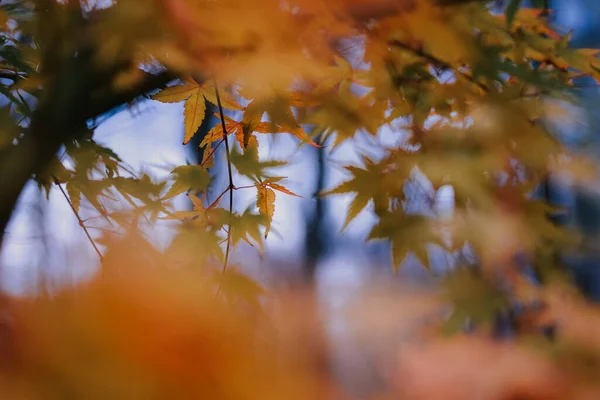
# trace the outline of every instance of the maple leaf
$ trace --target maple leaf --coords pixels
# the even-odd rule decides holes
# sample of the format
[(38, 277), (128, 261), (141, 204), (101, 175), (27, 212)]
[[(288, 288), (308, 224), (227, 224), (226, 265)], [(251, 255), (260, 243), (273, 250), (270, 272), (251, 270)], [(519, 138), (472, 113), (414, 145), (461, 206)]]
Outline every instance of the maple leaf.
[(428, 252), (427, 247), (428, 243), (437, 243), (443, 246), (443, 243), (433, 229), (432, 219), (423, 215), (407, 215), (399, 210), (380, 217), (379, 223), (373, 227), (368, 237), (370, 239), (389, 239), (391, 243), (391, 247), (392, 261), (394, 270), (398, 269), (409, 252), (413, 251), (427, 269), (428, 267)]
[(166, 217), (161, 218), (167, 220), (180, 220), (182, 221), (195, 219), (199, 219), (198, 224), (205, 227), (208, 223), (208, 216), (207, 211), (203, 204), (201, 199), (196, 196), (192, 194), (188, 194), (188, 196), (191, 201), (193, 205), (193, 211), (177, 211), (172, 213)]
[(170, 199), (189, 190), (196, 192), (201, 192), (207, 189), (210, 182), (210, 175), (205, 167), (198, 165), (184, 165), (176, 168), (171, 171), (171, 174), (174, 175), (174, 181), (172, 186), (163, 198), (163, 200)]
[[(162, 90), (150, 98), (165, 103), (170, 103), (184, 101), (184, 123), (185, 127), (183, 144), (187, 144), (193, 137), (196, 133), (205, 117), (206, 104), (205, 99), (217, 105), (216, 90), (213, 82), (211, 81), (200, 84), (191, 78), (183, 79), (184, 85), (171, 86)], [(221, 103), (224, 108), (235, 110), (243, 110), (243, 107), (226, 91), (220, 90)]]
[(79, 212), (81, 201), (81, 190), (77, 182), (71, 181), (66, 184), (66, 189), (69, 196), (69, 198), (73, 207), (76, 212)]
[(266, 218), (266, 227), (264, 237), (267, 238), (270, 228), (275, 209), (275, 204), (276, 196), (274, 191), (268, 187), (264, 186), (259, 183), (256, 184), (257, 190), (257, 194), (256, 205), (258, 209), (260, 214)]
[[(160, 195), (164, 188), (166, 182), (161, 182), (155, 183), (148, 174), (144, 174), (139, 178), (128, 178), (119, 176), (111, 178), (109, 176), (108, 180), (113, 186), (126, 200), (133, 207), (139, 212), (143, 210), (150, 212), (150, 218), (155, 219), (161, 213), (167, 212)], [(136, 199), (143, 204), (142, 208), (133, 200)]]
[(364, 156), (365, 169), (354, 166), (345, 166), (345, 169), (353, 175), (353, 179), (344, 182), (335, 188), (320, 194), (323, 196), (335, 194), (357, 193), (350, 205), (342, 229), (343, 231), (355, 217), (368, 205), (370, 201), (374, 202), (376, 209), (388, 210), (390, 197), (382, 179), (383, 174), (387, 167), (386, 163), (375, 163)]
[(468, 319), (477, 324), (487, 324), (492, 323), (498, 312), (507, 308), (508, 303), (502, 292), (490, 281), (480, 274), (478, 274), (473, 270), (466, 267), (460, 267), (448, 274), (442, 282), (443, 298), (453, 305), (453, 313), (443, 326), (446, 333), (456, 333), (463, 329), (466, 321)]
[(259, 297), (268, 294), (265, 288), (261, 286), (258, 282), (239, 272), (237, 268), (231, 266), (223, 273), (215, 273), (213, 276), (214, 281), (219, 285), (227, 299), (232, 302), (238, 299), (242, 299), (246, 301), (256, 308), (261, 308), (259, 300)]
[(271, 187), (273, 189), (292, 196), (301, 197), (295, 193), (289, 190), (285, 187), (284, 186), (277, 183), (275, 182), (278, 182), (286, 178), (284, 177), (273, 177), (264, 181), (263, 184), (264, 185)]
[(75, 211), (79, 212), (82, 196), (105, 218), (108, 216), (108, 212), (99, 199), (103, 198), (114, 200), (116, 199), (110, 197), (108, 190), (112, 185), (112, 179), (90, 179), (86, 176), (78, 175), (74, 175), (67, 183), (66, 188)]
[(264, 111), (261, 107), (260, 103), (253, 99), (248, 105), (245, 110), (241, 123), (242, 131), (242, 144), (244, 149), (248, 147), (252, 133), (257, 130), (261, 123), (262, 117), (264, 115)]
[(283, 166), (288, 162), (271, 160), (267, 161), (260, 161), (258, 158), (258, 147), (250, 147), (241, 154), (237, 149), (233, 149), (231, 153), (231, 161), (232, 163), (240, 174), (246, 176), (255, 181), (265, 178), (270, 178), (266, 174), (265, 169)]
[(199, 211), (194, 211), (197, 217), (188, 219), (183, 214), (179, 214), (184, 222), (176, 227), (178, 232), (165, 252), (166, 255), (174, 265), (190, 265), (197, 264), (202, 265), (208, 257), (213, 258), (222, 264), (224, 257), (220, 244), (222, 239), (218, 234), (218, 229), (207, 229), (206, 220)]
[(246, 108), (242, 122), (245, 143), (252, 132), (257, 131), (261, 123), (262, 116), (267, 113), (270, 120), (269, 127), (265, 130), (271, 133), (289, 133), (297, 137), (303, 144), (307, 143), (314, 147), (322, 147), (312, 140), (299, 123), (294, 114), (291, 107), (293, 103), (298, 104), (300, 101), (297, 96), (287, 93), (282, 95), (277, 94), (268, 100), (258, 101), (256, 99), (250, 102)]
[[(233, 134), (240, 145), (243, 149), (247, 149), (249, 146), (254, 147), (258, 147), (258, 142), (253, 134), (254, 132), (261, 133), (269, 133), (269, 124), (265, 122), (260, 122), (257, 124), (253, 124), (251, 127), (247, 126), (246, 129), (243, 121), (239, 122), (225, 115), (225, 127), (227, 131), (227, 135)], [(220, 140), (223, 138), (223, 128), (222, 123), (219, 122), (210, 130), (201, 143), (200, 147), (211, 144)], [(219, 113), (215, 113), (215, 116), (220, 119)]]
[(232, 213), (222, 208), (212, 209), (211, 222), (215, 228), (224, 228), (226, 225), (231, 233), (231, 245), (235, 246), (241, 241), (247, 242), (250, 246), (254, 246), (252, 239), (257, 244), (262, 251), (263, 245), (262, 236), (260, 232), (260, 227), (266, 226), (266, 220), (264, 216), (260, 214), (253, 214), (249, 207), (243, 214)]
[(315, 125), (315, 131), (320, 132), (326, 137), (335, 134), (335, 139), (332, 147), (335, 148), (345, 141), (352, 139), (357, 131), (361, 130), (365, 130), (372, 135), (375, 135), (381, 125), (381, 118), (383, 114), (371, 104), (355, 94), (347, 84), (339, 88), (337, 93), (331, 93), (317, 110), (306, 117), (304, 123)]

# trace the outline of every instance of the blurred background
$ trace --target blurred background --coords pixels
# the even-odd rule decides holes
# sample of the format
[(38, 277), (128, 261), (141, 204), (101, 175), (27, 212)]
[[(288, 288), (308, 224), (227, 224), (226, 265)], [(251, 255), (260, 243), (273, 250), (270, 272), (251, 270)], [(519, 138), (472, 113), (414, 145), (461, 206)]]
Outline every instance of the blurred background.
[[(416, 258), (409, 256), (397, 273), (392, 272), (388, 243), (383, 241), (366, 243), (365, 238), (376, 220), (370, 208), (365, 209), (347, 228), (341, 231), (352, 195), (336, 195), (320, 199), (318, 193), (336, 186), (347, 178), (342, 165), (360, 162), (360, 155), (365, 154), (374, 159), (382, 156), (382, 147), (400, 143), (407, 134), (399, 125), (382, 129), (376, 138), (358, 134), (355, 143), (348, 142), (332, 151), (309, 146), (293, 147), (296, 140), (291, 135), (263, 136), (259, 139), (261, 156), (290, 162), (288, 166), (278, 171), (290, 177), (285, 186), (301, 197), (278, 194), (276, 202), (276, 211), (264, 254), (245, 244), (237, 247), (230, 261), (266, 285), (302, 281), (315, 283), (340, 365), (355, 370), (348, 385), (358, 387), (372, 381), (368, 361), (360, 357), (337, 311), (373, 283), (394, 290), (399, 283), (416, 282), (425, 286), (435, 281), (434, 275), (427, 272)], [(4, 290), (13, 295), (52, 293), (93, 276), (98, 258), (64, 197), (56, 187), (52, 189), (47, 202), (45, 192), (32, 181), (21, 196), (20, 203), (8, 228), (0, 261), (0, 281)], [(98, 122), (94, 137), (97, 142), (112, 148), (134, 171), (144, 171), (157, 178), (165, 178), (176, 165), (200, 163), (203, 154), (197, 149), (203, 135), (198, 135), (186, 146), (180, 145), (183, 134), (183, 103), (167, 104), (148, 100), (129, 108), (118, 109)], [(600, 300), (600, 242), (595, 241), (600, 231), (600, 184), (582, 187), (551, 179), (539, 193), (566, 210), (560, 222), (581, 227), (589, 244), (577, 253), (564, 257), (579, 286), (593, 299)], [(579, 105), (573, 107), (570, 117), (548, 122), (564, 142), (595, 159), (599, 159), (600, 92), (595, 81), (583, 79), (578, 83)], [(596, 0), (550, 0), (549, 7), (555, 11), (551, 18), (565, 33), (573, 29), (573, 46), (585, 48), (600, 47), (600, 2)], [(434, 189), (427, 179), (416, 172), (406, 187), (409, 210), (440, 215), (451, 213), (453, 208), (453, 189), (449, 185)], [(213, 201), (227, 185), (225, 158), (221, 147), (212, 173), (215, 179), (207, 201)], [(429, 262), (434, 272), (442, 273), (453, 266), (453, 256), (432, 245), (429, 250)], [(171, 223), (164, 221), (147, 232), (159, 249), (167, 246), (174, 234)], [(255, 190), (235, 190), (235, 210), (242, 211), (255, 202)], [(81, 213), (94, 235), (101, 235), (102, 223), (93, 228), (97, 210), (82, 201)], [(176, 207), (182, 209), (192, 207), (184, 195), (176, 199)], [(201, 129), (206, 133), (217, 121), (208, 118)], [(238, 187), (246, 184), (236, 177)], [(216, 110), (207, 109), (207, 116)]]
[[(290, 151), (292, 136), (261, 136), (260, 155), (290, 162), (282, 173), (291, 177), (286, 187), (303, 197), (278, 195), (272, 233), (268, 238), (265, 254), (261, 255), (249, 246), (241, 246), (231, 260), (260, 280), (314, 279), (324, 293), (349, 293), (350, 288), (357, 288), (374, 278), (387, 282), (410, 279), (426, 283), (430, 278), (416, 258), (408, 257), (398, 274), (391, 272), (388, 243), (364, 241), (375, 219), (368, 207), (344, 231), (340, 233), (352, 195), (336, 195), (323, 199), (316, 196), (318, 192), (333, 188), (347, 177), (340, 165), (360, 162), (359, 154), (367, 154), (374, 159), (381, 156), (380, 146), (399, 143), (405, 135), (399, 126), (380, 130), (377, 138), (358, 135), (356, 143), (343, 145), (333, 151), (306, 146)], [(26, 294), (40, 290), (52, 292), (64, 285), (72, 284), (93, 274), (97, 258), (64, 197), (54, 188), (47, 203), (44, 192), (31, 182), (22, 195), (18, 209), (9, 227), (1, 262), (1, 282), (5, 290), (13, 294)], [(165, 104), (149, 100), (130, 108), (117, 110), (100, 122), (95, 133), (96, 141), (111, 148), (136, 171), (143, 170), (156, 177), (165, 177), (174, 166), (184, 163), (198, 163), (202, 156), (197, 150), (202, 134), (186, 146), (181, 145), (183, 125), (183, 104)], [(597, 158), (599, 144), (597, 131), (600, 126), (599, 91), (592, 79), (578, 82), (580, 105), (573, 109), (571, 118), (548, 122), (566, 143)], [(583, 228), (591, 243), (600, 229), (600, 187), (574, 188), (567, 182), (550, 181), (543, 194), (553, 202), (568, 207), (563, 223), (575, 224)], [(573, 29), (573, 45), (579, 47), (600, 47), (600, 2), (593, 0), (550, 0), (550, 6), (555, 12), (550, 18), (566, 32)], [(426, 179), (417, 173), (406, 188), (411, 209), (434, 213), (451, 213), (453, 205), (452, 187), (441, 187), (436, 191)], [(600, 259), (590, 247), (589, 253), (570, 255), (567, 261), (591, 297), (600, 298), (600, 275), (595, 268)], [(452, 265), (452, 257), (432, 245), (430, 249), (430, 262), (433, 269), (440, 272)], [(213, 200), (226, 187), (223, 157), (219, 157), (212, 172), (215, 177)], [(154, 228), (150, 235), (159, 247), (166, 246), (173, 234), (167, 222)], [(235, 191), (235, 208), (242, 211), (254, 202), (254, 191)], [(94, 217), (94, 210), (83, 202), (82, 215)], [(190, 207), (186, 198), (176, 199), (179, 208)], [(203, 128), (205, 133), (216, 121), (206, 120)], [(345, 289), (336, 292), (338, 285)]]

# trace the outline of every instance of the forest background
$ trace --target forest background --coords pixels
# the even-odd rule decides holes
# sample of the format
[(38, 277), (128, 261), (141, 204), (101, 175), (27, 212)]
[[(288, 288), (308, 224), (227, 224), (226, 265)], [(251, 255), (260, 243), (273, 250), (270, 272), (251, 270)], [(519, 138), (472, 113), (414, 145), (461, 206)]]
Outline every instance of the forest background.
[[(600, 9), (593, 1), (300, 1), (247, 4), (235, 1), (153, 1), (142, 7), (137, 1), (39, 1), (3, 1), (2, 92), (4, 99), (1, 155), (2, 284), (7, 294), (2, 348), (13, 398), (114, 395), (118, 398), (147, 398), (175, 392), (181, 397), (244, 398), (281, 398), (295, 390), (298, 398), (403, 396), (409, 398), (596, 398), (598, 319), (593, 301), (600, 297), (600, 274), (596, 273), (599, 215), (596, 159), (598, 48), (595, 19)], [(483, 372), (481, 360), (502, 360)]]

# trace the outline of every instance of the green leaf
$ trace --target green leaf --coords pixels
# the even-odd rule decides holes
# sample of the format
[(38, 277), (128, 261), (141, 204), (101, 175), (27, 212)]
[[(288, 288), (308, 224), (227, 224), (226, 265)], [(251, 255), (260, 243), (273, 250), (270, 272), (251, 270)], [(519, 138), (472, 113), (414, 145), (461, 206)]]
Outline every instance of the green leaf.
[(235, 148), (232, 150), (230, 160), (239, 173), (252, 179), (255, 181), (265, 178), (270, 178), (266, 173), (265, 169), (283, 166), (287, 164), (285, 161), (278, 161), (272, 160), (263, 162), (258, 159), (258, 148), (251, 146), (242, 153)]
[(353, 200), (348, 210), (342, 230), (344, 230), (348, 225), (367, 205), (373, 199), (377, 211), (387, 211), (389, 205), (390, 193), (390, 187), (386, 187), (385, 183), (385, 171), (388, 166), (387, 162), (374, 163), (371, 159), (363, 157), (365, 168), (353, 166), (347, 166), (344, 168), (353, 175), (352, 179), (344, 182), (335, 188), (331, 190), (321, 193), (322, 196), (337, 194), (356, 193), (356, 197)]
[(259, 297), (267, 294), (267, 291), (256, 281), (241, 273), (234, 267), (230, 267), (223, 273), (219, 272), (214, 274), (214, 280), (221, 288), (225, 296), (230, 302), (234, 302), (239, 299), (244, 300), (253, 306), (260, 309)]
[(171, 173), (174, 177), (174, 182), (170, 189), (163, 198), (163, 200), (170, 199), (189, 190), (193, 192), (202, 192), (206, 190), (210, 182), (210, 175), (206, 168), (198, 165), (186, 165), (175, 168)]
[(437, 243), (443, 245), (442, 241), (435, 232), (433, 228), (432, 219), (426, 216), (420, 215), (407, 215), (400, 211), (395, 211), (381, 216), (379, 223), (373, 228), (367, 239), (389, 239), (391, 243), (392, 261), (395, 272), (400, 266), (409, 252), (414, 252), (426, 268), (428, 268), (428, 252), (427, 245), (430, 243)]

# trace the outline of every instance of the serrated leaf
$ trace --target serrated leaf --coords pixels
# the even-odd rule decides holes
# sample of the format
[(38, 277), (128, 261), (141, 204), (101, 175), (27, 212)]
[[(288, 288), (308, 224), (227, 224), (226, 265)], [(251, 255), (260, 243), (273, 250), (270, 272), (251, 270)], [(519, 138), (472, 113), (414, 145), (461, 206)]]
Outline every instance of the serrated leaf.
[(248, 147), (249, 139), (261, 122), (264, 112), (261, 108), (259, 103), (255, 99), (249, 103), (245, 110), (241, 123), (242, 133), (242, 145), (245, 150)]
[[(229, 117), (225, 116), (225, 128), (227, 131), (227, 135), (235, 135), (236, 139), (242, 148), (246, 149), (249, 147), (258, 147), (258, 142), (252, 133), (256, 132), (261, 133), (269, 133), (269, 125), (263, 122), (244, 128), (244, 123), (236, 121)], [(223, 139), (223, 125), (220, 120), (207, 134), (200, 145), (200, 147), (208, 145)], [(251, 129), (247, 135), (244, 129)], [(215, 113), (215, 116), (220, 119), (219, 113)]]
[(269, 182), (267, 182), (268, 186), (275, 190), (279, 191), (286, 194), (298, 197), (302, 197), (289, 190), (283, 186), (275, 183)]
[(392, 262), (394, 270), (398, 269), (408, 254), (413, 251), (426, 268), (428, 268), (428, 253), (427, 244), (432, 243), (443, 244), (438, 235), (434, 232), (431, 218), (421, 215), (407, 215), (400, 211), (396, 211), (381, 217), (379, 223), (373, 227), (368, 237), (370, 239), (389, 239), (391, 243)]
[(77, 213), (79, 212), (81, 201), (81, 191), (77, 183), (71, 181), (66, 184), (66, 189), (69, 196), (69, 198), (74, 209)]
[(198, 213), (194, 211), (177, 211), (172, 213), (165, 217), (160, 218), (160, 219), (165, 220), (179, 220), (181, 221), (190, 220), (198, 217)]
[[(221, 102), (222, 107), (226, 109), (235, 110), (244, 110), (244, 106), (243, 108), (228, 91), (219, 88), (219, 95)], [(212, 81), (208, 81), (202, 85), (202, 91), (205, 98), (212, 103), (218, 107), (218, 104), (214, 82)]]
[[(185, 100), (184, 109), (184, 145), (188, 143), (196, 133), (201, 125), (205, 117), (206, 105), (207, 100), (217, 105), (215, 87), (212, 81), (199, 84), (194, 80), (190, 78), (186, 78), (183, 85), (172, 86), (164, 89), (151, 97), (152, 99), (166, 103), (179, 102)], [(221, 103), (224, 108), (236, 110), (244, 110), (230, 94), (223, 90), (220, 90)]]
[(352, 201), (348, 209), (346, 217), (343, 225), (341, 231), (345, 230), (351, 221), (358, 216), (359, 213), (367, 206), (371, 199), (366, 196), (357, 195)]
[(254, 180), (258, 180), (264, 178), (270, 178), (266, 174), (265, 169), (283, 166), (287, 164), (285, 161), (278, 161), (272, 160), (263, 162), (258, 159), (258, 147), (250, 147), (241, 153), (236, 149), (232, 150), (230, 160), (240, 174), (248, 177)]
[(261, 215), (266, 218), (266, 228), (264, 236), (266, 239), (270, 230), (270, 228), (275, 209), (275, 203), (276, 197), (275, 192), (271, 189), (256, 183), (257, 191), (257, 196), (256, 205)]
[(214, 279), (221, 289), (228, 300), (232, 302), (240, 298), (245, 300), (255, 307), (260, 308), (259, 296), (266, 295), (267, 291), (258, 283), (254, 280), (236, 270), (238, 269), (229, 267), (224, 273), (214, 273)]
[[(388, 207), (390, 197), (389, 192), (391, 188), (386, 186), (383, 177), (387, 166), (386, 162), (375, 163), (367, 158), (363, 158), (367, 168), (362, 168), (354, 166), (346, 166), (345, 169), (353, 174), (353, 179), (344, 182), (335, 188), (321, 193), (322, 197), (334, 194), (356, 193), (356, 197), (353, 201), (349, 210), (344, 225), (344, 229), (371, 200), (373, 200), (377, 211), (386, 211)], [(362, 208), (358, 209), (361, 204)]]
[(206, 107), (205, 98), (201, 95), (200, 90), (197, 90), (187, 99), (184, 105), (184, 138), (183, 145), (187, 144), (191, 140), (198, 130), (204, 120)]
[(183, 101), (189, 99), (192, 95), (198, 91), (198, 85), (176, 85), (174, 86), (168, 87), (151, 96), (151, 99), (165, 103), (175, 103)]
[(253, 214), (249, 207), (242, 215), (235, 213), (229, 213), (229, 211), (222, 208), (211, 209), (210, 219), (214, 227), (222, 227), (229, 226), (231, 233), (231, 246), (237, 245), (240, 241), (244, 241), (254, 247), (252, 240), (257, 244), (262, 252), (263, 246), (263, 236), (260, 232), (260, 228), (266, 225), (266, 220), (264, 216), (260, 214)]
[(195, 195), (190, 193), (189, 195), (188, 193), (188, 198), (190, 199), (193, 205), (195, 211), (205, 211), (205, 208), (203, 204), (202, 200)]
[(213, 150), (211, 146), (206, 146), (206, 147), (203, 152), (203, 155), (201, 164), (203, 167), (208, 169), (213, 167), (214, 165), (214, 154)]
[(170, 199), (189, 190), (196, 192), (202, 192), (206, 190), (210, 182), (210, 175), (205, 167), (198, 165), (185, 165), (176, 168), (170, 172), (174, 177), (174, 181), (171, 187), (162, 199), (165, 200)]

